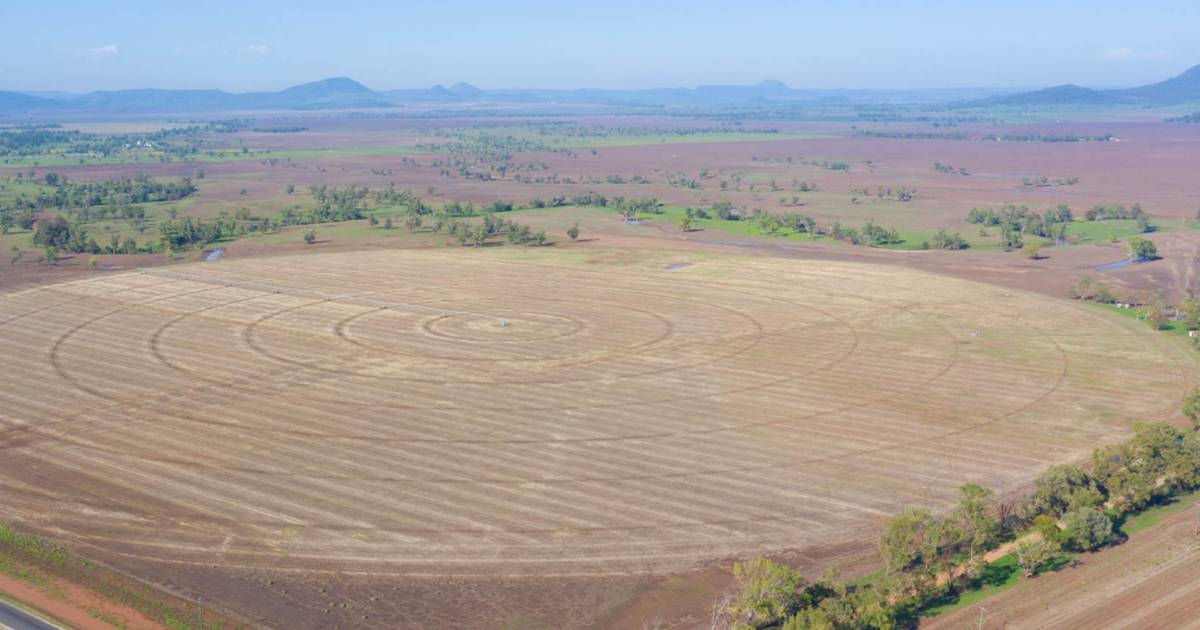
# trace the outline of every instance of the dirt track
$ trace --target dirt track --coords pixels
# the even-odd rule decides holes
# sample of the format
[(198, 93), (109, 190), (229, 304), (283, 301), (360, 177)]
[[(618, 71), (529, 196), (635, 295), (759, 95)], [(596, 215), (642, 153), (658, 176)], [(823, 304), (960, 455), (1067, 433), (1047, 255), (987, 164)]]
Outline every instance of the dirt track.
[(387, 576), (603, 575), (681, 568), (712, 559), (843, 540), (907, 505), (946, 501), (965, 480), (1003, 489), (1126, 431), (1131, 420), (1168, 415), (1197, 372), (1191, 356), (1134, 323), (1071, 303), (893, 268), (841, 263), (691, 256), (691, 266), (674, 270), (650, 254), (506, 250), (334, 254), (228, 261), (110, 275), (0, 297), (0, 352), (5, 356), (0, 497), (18, 523), (135, 563)]
[[(1081, 566), (1027, 580), (1016, 587), (986, 600), (985, 628), (1200, 628), (1196, 602), (1200, 589), (1200, 537), (1196, 533), (1196, 510), (1192, 508), (1171, 514), (1164, 523), (1135, 534), (1126, 542), (1118, 547), (1082, 557)], [(972, 606), (921, 625), (933, 629), (971, 627), (979, 618), (979, 606)]]

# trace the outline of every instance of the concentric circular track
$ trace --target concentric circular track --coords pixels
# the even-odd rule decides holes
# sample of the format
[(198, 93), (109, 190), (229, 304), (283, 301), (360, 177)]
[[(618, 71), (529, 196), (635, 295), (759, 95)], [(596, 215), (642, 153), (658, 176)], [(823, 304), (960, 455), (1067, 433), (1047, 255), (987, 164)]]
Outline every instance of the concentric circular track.
[(1167, 412), (1195, 376), (1192, 357), (1125, 322), (1076, 305), (897, 269), (844, 264), (732, 259), (669, 272), (659, 260), (600, 270), (552, 255), (457, 252), (317, 255), (264, 261), (234, 260), (92, 279), (0, 298), (0, 343), (6, 383), (0, 398), (0, 496), (15, 517), (116, 554), (167, 562), (390, 574), (586, 573), (635, 570), (837, 539), (909, 504), (945, 501), (966, 480), (1004, 487), (1124, 431), (1132, 420)]

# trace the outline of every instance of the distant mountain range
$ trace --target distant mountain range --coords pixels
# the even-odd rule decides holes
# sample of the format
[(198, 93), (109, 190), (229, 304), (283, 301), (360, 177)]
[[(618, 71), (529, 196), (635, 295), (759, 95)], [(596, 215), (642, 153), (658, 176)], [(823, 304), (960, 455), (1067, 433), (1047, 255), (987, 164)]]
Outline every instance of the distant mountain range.
[(1120, 105), (1167, 106), (1200, 101), (1200, 64), (1177, 76), (1161, 82), (1134, 88), (1099, 90), (1068, 84), (1034, 91), (991, 97), (971, 102), (966, 105), (979, 107), (994, 106), (1025, 106), (1030, 107), (1063, 106)]
[(694, 88), (655, 88), (635, 90), (592, 89), (558, 90), (527, 89), (483, 90), (462, 81), (448, 87), (437, 85), (427, 89), (375, 91), (347, 77), (337, 77), (299, 85), (276, 92), (233, 93), (217, 90), (139, 89), (95, 92), (79, 95), (57, 92), (0, 92), (0, 116), (20, 114), (56, 114), (191, 113), (261, 110), (295, 110), (397, 107), (412, 104), (458, 103), (577, 104), (647, 107), (689, 107), (785, 104), (789, 103), (819, 105), (913, 103), (1042, 107), (1065, 105), (1172, 105), (1189, 101), (1200, 101), (1200, 65), (1177, 77), (1155, 84), (1124, 90), (1096, 90), (1069, 84), (1025, 93), (1016, 89), (984, 88), (896, 90), (816, 90), (794, 89), (778, 81), (768, 80), (752, 85), (704, 85)]
[(695, 88), (657, 88), (633, 90), (595, 89), (548, 90), (544, 89), (484, 90), (464, 82), (430, 88), (375, 91), (349, 78), (336, 77), (272, 92), (232, 93), (218, 90), (136, 89), (73, 94), (60, 92), (30, 92), (0, 91), (0, 116), (23, 114), (41, 114), (210, 113), (223, 111), (382, 108), (422, 104), (514, 103), (519, 104), (581, 104), (646, 107), (678, 107), (799, 102), (829, 105), (847, 103), (939, 103), (962, 101), (1012, 93), (1013, 89), (970, 88), (902, 90), (796, 90), (778, 81), (766, 80), (754, 85), (706, 85)]

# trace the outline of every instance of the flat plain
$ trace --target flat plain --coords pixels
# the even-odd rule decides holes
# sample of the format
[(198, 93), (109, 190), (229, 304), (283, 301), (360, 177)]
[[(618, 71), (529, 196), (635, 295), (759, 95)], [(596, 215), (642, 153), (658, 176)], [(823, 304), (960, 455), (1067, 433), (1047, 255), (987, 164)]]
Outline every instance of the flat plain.
[(964, 480), (1012, 489), (1044, 466), (1121, 436), (1132, 419), (1165, 416), (1196, 376), (1195, 359), (1135, 323), (1088, 307), (971, 282), (866, 265), (694, 255), (682, 264), (656, 255), (609, 263), (596, 249), (584, 254), (486, 249), (475, 251), (396, 251), (234, 260), (108, 275), (8, 294), (0, 302), (4, 356), (2, 496), (16, 522), (119, 558), (155, 563), (373, 575), (603, 575), (679, 569), (716, 558), (839, 541), (908, 505), (946, 502)]

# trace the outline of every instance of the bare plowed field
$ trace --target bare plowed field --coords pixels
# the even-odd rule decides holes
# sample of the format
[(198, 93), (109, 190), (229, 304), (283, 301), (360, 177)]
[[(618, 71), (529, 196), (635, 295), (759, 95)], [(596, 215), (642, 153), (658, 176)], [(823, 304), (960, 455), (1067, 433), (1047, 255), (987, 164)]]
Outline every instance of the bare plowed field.
[(709, 257), (672, 269), (660, 259), (615, 254), (605, 263), (546, 250), (338, 253), (207, 263), (95, 277), (1, 296), (0, 499), (8, 519), (54, 536), (134, 561), (387, 575), (603, 574), (674, 568), (709, 559), (842, 540), (911, 504), (938, 505), (969, 480), (1004, 489), (1125, 432), (1133, 420), (1168, 416), (1197, 374), (1189, 353), (1137, 323), (1072, 303), (916, 272), (859, 264)]

